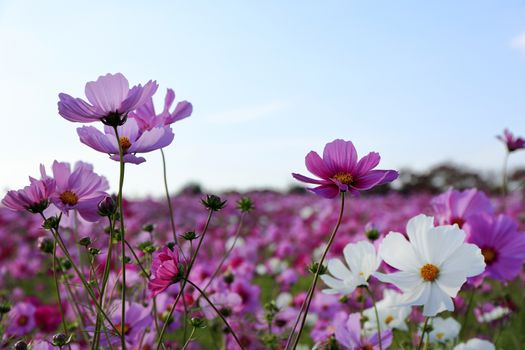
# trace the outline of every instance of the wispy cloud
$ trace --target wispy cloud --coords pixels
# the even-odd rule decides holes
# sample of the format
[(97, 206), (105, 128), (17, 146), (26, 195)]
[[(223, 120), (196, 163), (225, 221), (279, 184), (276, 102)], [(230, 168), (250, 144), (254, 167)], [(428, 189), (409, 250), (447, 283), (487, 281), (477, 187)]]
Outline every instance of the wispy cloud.
[(512, 39), (510, 45), (511, 43), (511, 47), (512, 47), (519, 50), (523, 53), (525, 54), (525, 32), (522, 33)]
[(289, 105), (283, 101), (276, 100), (264, 104), (240, 108), (213, 114), (206, 117), (209, 122), (220, 124), (234, 124), (248, 122), (265, 118), (272, 115), (273, 113), (281, 111)]

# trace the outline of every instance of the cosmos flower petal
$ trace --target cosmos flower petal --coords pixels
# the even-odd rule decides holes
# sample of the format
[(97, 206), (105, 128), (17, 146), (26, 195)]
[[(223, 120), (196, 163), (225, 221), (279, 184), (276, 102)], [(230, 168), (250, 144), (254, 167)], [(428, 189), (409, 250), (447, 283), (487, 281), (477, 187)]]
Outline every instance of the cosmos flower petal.
[(445, 226), (440, 226), (429, 229), (427, 236), (426, 234), (428, 245), (432, 248), (428, 250), (428, 255), (429, 261), (438, 266), (442, 264), (447, 259), (460, 247), (464, 244), (465, 236), (465, 232), (456, 225), (452, 226), (447, 225)]
[(174, 111), (166, 119), (166, 124), (170, 124), (179, 121), (188, 117), (192, 114), (193, 110), (193, 107), (191, 103), (187, 101), (181, 101), (177, 103), (177, 104)]
[(305, 164), (307, 169), (313, 174), (321, 178), (325, 179), (330, 178), (332, 174), (321, 157), (314, 151), (310, 151), (305, 158)]
[(335, 277), (342, 280), (349, 278), (352, 274), (348, 268), (338, 259), (334, 258), (329, 260), (327, 265), (328, 269), (329, 272)]
[(422, 282), (422, 280), (419, 273), (407, 271), (399, 271), (392, 273), (388, 274), (384, 274), (379, 272), (376, 272), (372, 275), (382, 282), (394, 284), (398, 288), (404, 291), (411, 289)]
[(381, 158), (378, 152), (371, 152), (370, 153), (363, 157), (359, 160), (354, 171), (356, 175), (357, 176), (366, 174), (368, 172), (376, 167), (379, 163)]
[(430, 292), (426, 302), (425, 302), (423, 310), (423, 316), (430, 317), (434, 316), (440, 312), (445, 310), (452, 311), (454, 310), (454, 305), (450, 296), (443, 292), (436, 283), (430, 283), (429, 285)]
[(355, 181), (351, 186), (359, 190), (367, 190), (379, 185), (395, 180), (398, 176), (397, 171), (389, 170), (372, 170), (367, 173), (363, 175), (356, 177)]
[(113, 138), (110, 139), (104, 134), (97, 129), (93, 127), (89, 126), (84, 126), (77, 129), (77, 133), (82, 143), (100, 152), (107, 153), (118, 153), (118, 147), (115, 139)]
[(309, 190), (324, 198), (335, 198), (339, 193), (339, 188), (335, 185), (323, 185), (312, 188), (309, 188)]
[(132, 145), (128, 151), (132, 153), (136, 152), (145, 153), (165, 147), (169, 145), (173, 140), (174, 136), (173, 132), (170, 127), (158, 127), (144, 132)]
[(343, 172), (352, 173), (356, 165), (357, 161), (357, 153), (355, 147), (351, 141), (346, 141), (341, 139), (337, 139), (325, 145), (323, 155), (323, 159), (327, 167), (331, 173), (335, 174), (339, 172)]
[(408, 221), (406, 229), (410, 242), (413, 246), (416, 253), (423, 259), (427, 262), (430, 262), (430, 249), (432, 248), (428, 243), (428, 231), (434, 227), (434, 218), (423, 214), (421, 214), (412, 218)]
[(105, 76), (101, 76), (95, 81), (86, 83), (85, 90), (86, 96), (90, 103), (107, 113), (119, 110), (121, 104), (128, 94), (129, 88), (129, 84), (126, 78), (120, 73), (113, 74), (106, 74)]
[(59, 93), (59, 99), (58, 106), (59, 114), (66, 119), (73, 122), (93, 122), (98, 120), (102, 116), (95, 107), (90, 105), (81, 99), (73, 97), (69, 95), (64, 93)]
[(391, 266), (399, 270), (406, 271), (417, 271), (417, 266), (422, 265), (422, 262), (414, 250), (412, 244), (410, 244), (402, 234), (397, 232), (391, 232), (382, 240), (379, 250), (379, 254), (384, 261)]
[(292, 176), (296, 179), (303, 182), (314, 184), (328, 185), (327, 181), (323, 180), (319, 180), (310, 178), (300, 174), (294, 173), (292, 173)]

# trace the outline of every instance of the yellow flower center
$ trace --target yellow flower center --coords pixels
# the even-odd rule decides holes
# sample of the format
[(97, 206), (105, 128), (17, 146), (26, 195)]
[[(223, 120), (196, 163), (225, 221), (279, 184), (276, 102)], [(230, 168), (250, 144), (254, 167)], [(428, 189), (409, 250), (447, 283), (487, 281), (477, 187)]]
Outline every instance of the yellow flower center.
[(462, 228), (465, 223), (465, 220), (463, 218), (457, 217), (455, 218), (453, 218), (450, 223), (452, 225), (457, 224), (459, 228)]
[(486, 264), (490, 264), (496, 260), (497, 256), (497, 255), (496, 251), (492, 248), (483, 248), (482, 247), (481, 252), (484, 258)]
[(72, 206), (77, 204), (78, 202), (78, 196), (73, 192), (68, 190), (64, 192), (59, 196), (59, 197), (63, 204), (70, 205)]
[(374, 349), (372, 345), (368, 344), (364, 344), (366, 345), (361, 346), (361, 350), (372, 350)]
[(343, 184), (349, 185), (353, 183), (353, 178), (351, 174), (349, 173), (344, 172), (340, 172), (333, 176), (333, 178)]
[(29, 318), (27, 316), (23, 315), (19, 317), (18, 317), (17, 321), (17, 325), (22, 327), (28, 324), (29, 320)]
[(436, 334), (436, 338), (440, 340), (443, 338), (444, 338), (445, 334), (442, 332), (440, 332)]
[(439, 268), (432, 264), (425, 264), (420, 270), (421, 277), (426, 281), (431, 282), (435, 280), (438, 277), (439, 273)]
[(125, 152), (130, 148), (132, 144), (129, 139), (128, 137), (123, 136), (119, 138), (119, 140), (120, 144), (124, 152)]
[(128, 335), (130, 331), (130, 328), (126, 323), (123, 327), (120, 322), (114, 327), (118, 330), (119, 334), (121, 334)]
[(387, 324), (387, 325), (394, 320), (394, 317), (392, 315), (388, 315), (384, 320), (385, 324)]

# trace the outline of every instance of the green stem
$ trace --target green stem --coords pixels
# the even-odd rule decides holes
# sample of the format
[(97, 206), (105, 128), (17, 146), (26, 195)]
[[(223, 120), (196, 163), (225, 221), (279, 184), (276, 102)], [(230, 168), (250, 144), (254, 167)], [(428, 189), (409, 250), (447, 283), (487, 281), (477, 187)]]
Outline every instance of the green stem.
[(367, 285), (365, 288), (369, 294), (372, 300), (373, 304), (374, 312), (375, 314), (378, 331), (378, 340), (379, 348), (380, 350), (384, 349), (382, 347), (381, 330), (379, 316), (378, 311), (376, 306), (376, 302), (374, 296), (372, 292)]
[(198, 286), (189, 280), (185, 280), (192, 286), (193, 286), (208, 303), (214, 310), (216, 313), (221, 319), (223, 321), (230, 332), (241, 349), (244, 350), (244, 348), (241, 343), (234, 331), (224, 316), (216, 307), (213, 303)]
[[(102, 307), (104, 307), (105, 301), (105, 295), (108, 279), (109, 281), (109, 275), (111, 268), (111, 262), (113, 247), (114, 225), (114, 221), (110, 218), (108, 218), (110, 231), (109, 236), (109, 240), (107, 253), (105, 265), (103, 274), (102, 279), (101, 292), (100, 290), (99, 302)], [(99, 347), (100, 339), (100, 329), (102, 324), (102, 320), (99, 316), (97, 319), (95, 329), (95, 340), (92, 349), (94, 350)]]
[(419, 344), (417, 348), (417, 350), (421, 350), (421, 348), (422, 348), (425, 336), (426, 331), (427, 333), (427, 328), (428, 322), (430, 318), (431, 317), (426, 317), (425, 320), (423, 327), (422, 333), (420, 339)]
[(244, 217), (245, 216), (245, 212), (243, 212), (240, 217), (232, 245), (229, 248), (225, 253), (222, 258), (219, 264), (203, 289), (204, 293), (213, 281), (217, 276), (226, 260), (229, 256), (234, 248), (237, 241), (240, 236), (242, 226)]
[(163, 170), (163, 176), (165, 192), (168, 206), (169, 210), (169, 215), (171, 227), (172, 229), (173, 239), (175, 243), (181, 252), (182, 252), (182, 250), (177, 239), (176, 228), (173, 216), (173, 208), (169, 192), (168, 184), (167, 179), (167, 172), (165, 156), (163, 149), (161, 147), (160, 151), (161, 151)]
[(147, 281), (150, 278), (151, 274), (147, 272), (145, 268), (143, 266), (139, 258), (132, 247), (127, 240), (125, 243), (128, 247), (135, 259), (137, 263), (141, 269)]
[(192, 336), (193, 336), (196, 329), (197, 328), (193, 327), (189, 337), (185, 343), (182, 349), (180, 350), (185, 350), (188, 346), (192, 340)]
[[(62, 322), (64, 333), (68, 338), (68, 331), (66, 323), (65, 315), (62, 303), (60, 290), (58, 278), (57, 273), (57, 258), (56, 253), (57, 245), (57, 241), (55, 238), (54, 242), (53, 251), (53, 259), (52, 263), (53, 273), (56, 291), (59, 307)], [(71, 346), (68, 344), (69, 349), (71, 350)]]
[[(123, 200), (122, 201), (123, 193), (123, 188), (125, 169), (125, 164), (123, 158), (123, 149), (118, 132), (117, 126), (115, 126), (114, 130), (119, 150), (119, 154), (120, 172), (119, 179), (118, 202), (120, 216), (119, 220), (120, 220), (121, 249), (122, 271), (122, 297), (121, 324), (123, 328), (125, 324), (125, 320), (126, 289), (126, 272), (125, 241), (125, 227), (124, 223)], [(124, 332), (120, 332), (121, 344), (122, 350), (126, 350), (125, 336)]]
[[(296, 337), (292, 344), (292, 349), (295, 349), (298, 343), (304, 327), (306, 319), (313, 296), (320, 274), (321, 269), (328, 252), (335, 238), (337, 232), (341, 224), (344, 211), (345, 203), (345, 192), (341, 192), (341, 203), (340, 210), (337, 222), (335, 227), (330, 237), (326, 247), (323, 253), (314, 277), (311, 287), (310, 292), (305, 300), (306, 305), (299, 329)], [(291, 331), (289, 339), (285, 348), (289, 350), (288, 346), (291, 341), (293, 337), (297, 322), (296, 323)]]
[(175, 299), (175, 300), (168, 314), (168, 315), (159, 335), (157, 350), (159, 350), (161, 346), (165, 332), (167, 328), (169, 319), (170, 319), (180, 298), (183, 294), (186, 283), (191, 271), (192, 267), (200, 248), (205, 235), (209, 226), (213, 212), (213, 210), (210, 210), (205, 226), (201, 235), (200, 234), (200, 239), (197, 247), (195, 251), (192, 256), (189, 264), (184, 278), (181, 284), (181, 288)]
[[(108, 322), (114, 331), (118, 331), (117, 330), (109, 316), (105, 313), (100, 304), (99, 304), (95, 295), (85, 278), (83, 274), (75, 263), (70, 254), (68, 250), (57, 229), (50, 229), (50, 231), (57, 242), (62, 251), (66, 257), (71, 263), (72, 266), (87, 292), (91, 299), (91, 300), (95, 305), (97, 309), (104, 317)], [(45, 222), (46, 217), (42, 214), (41, 215)]]

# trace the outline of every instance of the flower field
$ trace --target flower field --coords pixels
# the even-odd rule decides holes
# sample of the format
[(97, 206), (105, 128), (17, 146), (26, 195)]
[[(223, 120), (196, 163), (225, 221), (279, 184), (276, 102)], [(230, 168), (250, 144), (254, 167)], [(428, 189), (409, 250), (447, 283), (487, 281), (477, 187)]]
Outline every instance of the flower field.
[[(520, 349), (525, 347), (525, 301), (522, 290), (525, 285), (525, 194), (522, 187), (510, 187), (505, 172), (500, 193), (485, 193), (477, 188), (449, 189), (437, 194), (418, 192), (404, 194), (391, 190), (383, 194), (367, 194), (368, 190), (394, 182), (400, 174), (395, 170), (381, 170), (379, 153), (355, 150), (360, 146), (341, 139), (328, 142), (322, 152), (312, 151), (304, 158), (309, 175), (288, 172), (310, 190), (282, 193), (267, 191), (213, 194), (184, 192), (177, 195), (169, 194), (169, 173), (165, 180), (166, 197), (133, 199), (126, 197), (125, 174), (133, 166), (145, 166), (149, 152), (161, 152), (173, 142), (173, 123), (191, 116), (193, 107), (188, 101), (175, 102), (175, 93), (168, 88), (163, 108), (154, 108), (152, 96), (158, 94), (156, 81), (131, 86), (121, 73), (104, 75), (85, 85), (85, 99), (60, 93), (57, 112), (68, 121), (85, 124), (76, 129), (81, 143), (115, 162), (115, 174), (98, 174), (92, 165), (80, 161), (74, 164), (57, 161), (40, 166), (40, 175), (31, 174), (28, 187), (7, 192), (0, 210), (0, 349), (327, 349), (378, 350), (389, 349)], [(499, 140), (506, 146), (507, 157), (525, 147), (525, 141), (506, 130)], [(106, 177), (119, 175), (119, 188), (109, 188)]]

